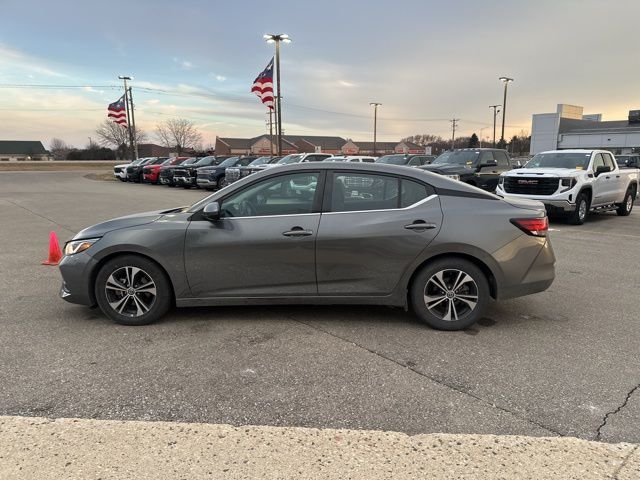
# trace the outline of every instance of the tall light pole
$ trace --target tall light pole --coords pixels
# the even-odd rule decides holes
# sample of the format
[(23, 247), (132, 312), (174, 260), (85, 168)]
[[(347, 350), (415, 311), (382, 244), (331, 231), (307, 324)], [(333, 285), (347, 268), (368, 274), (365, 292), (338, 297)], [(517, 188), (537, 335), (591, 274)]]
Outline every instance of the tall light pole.
[(280, 42), (291, 43), (291, 38), (286, 34), (266, 34), (262, 37), (269, 43), (275, 43), (276, 81), (277, 79), (277, 109), (276, 113), (277, 119), (277, 126), (276, 131), (278, 146), (278, 155), (282, 155), (282, 128), (281, 105), (281, 91), (280, 68)]
[(136, 160), (138, 156), (137, 153), (137, 146), (135, 142), (135, 138), (134, 134), (135, 130), (135, 121), (133, 111), (133, 103), (132, 99), (131, 90), (127, 83), (128, 81), (133, 79), (133, 77), (120, 75), (118, 78), (124, 81), (125, 101), (126, 111), (131, 153), (134, 158), (132, 159)]
[(505, 119), (506, 113), (507, 89), (509, 83), (514, 81), (514, 79), (507, 77), (503, 76), (498, 79), (504, 83), (504, 94), (502, 108), (502, 120), (501, 139), (501, 143), (504, 144)]
[(382, 105), (381, 103), (373, 102), (372, 101), (369, 105), (374, 107), (374, 129), (373, 134), (374, 132), (373, 139), (373, 153), (374, 157), (376, 155), (377, 131), (377, 111), (378, 107)]
[(495, 149), (496, 143), (495, 139), (496, 137), (496, 119), (497, 115), (500, 111), (501, 110), (497, 107), (501, 107), (501, 105), (491, 105), (488, 107), (493, 109), (493, 146)]

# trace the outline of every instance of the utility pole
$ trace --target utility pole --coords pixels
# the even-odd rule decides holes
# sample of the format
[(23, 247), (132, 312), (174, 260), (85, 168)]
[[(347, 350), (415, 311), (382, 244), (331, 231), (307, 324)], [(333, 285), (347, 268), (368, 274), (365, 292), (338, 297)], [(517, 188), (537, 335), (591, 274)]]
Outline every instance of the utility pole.
[(455, 148), (455, 133), (457, 125), (457, 121), (458, 123), (460, 119), (457, 119), (455, 118), (449, 121), (452, 123), (452, 144), (451, 149), (454, 150)]
[(496, 118), (498, 113), (500, 113), (500, 109), (497, 107), (501, 107), (501, 105), (491, 105), (488, 107), (493, 109), (493, 146), (495, 149), (496, 145)]
[(507, 90), (509, 83), (514, 81), (514, 78), (505, 77), (501, 77), (498, 79), (504, 83), (504, 94), (502, 108), (502, 120), (501, 139), (501, 143), (505, 144), (504, 143), (505, 120), (506, 112)]
[(276, 81), (277, 79), (277, 110), (276, 114), (277, 122), (277, 130), (276, 130), (278, 150), (278, 155), (282, 155), (282, 128), (281, 105), (281, 90), (280, 67), (280, 42), (291, 43), (291, 38), (286, 34), (267, 34), (262, 37), (269, 43), (275, 43)]
[[(132, 127), (132, 120), (130, 110), (129, 97), (129, 93), (127, 81), (133, 78), (129, 76), (121, 76), (117, 77), (123, 80), (124, 84), (125, 100), (125, 104), (127, 119), (127, 126), (129, 135), (130, 145), (130, 150), (131, 156), (135, 155), (134, 138)], [(137, 154), (135, 159), (133, 160), (137, 159)]]
[(373, 156), (375, 156), (377, 152), (377, 112), (378, 106), (380, 106), (383, 104), (375, 102), (371, 102), (370, 105), (374, 107), (374, 120), (373, 151)]

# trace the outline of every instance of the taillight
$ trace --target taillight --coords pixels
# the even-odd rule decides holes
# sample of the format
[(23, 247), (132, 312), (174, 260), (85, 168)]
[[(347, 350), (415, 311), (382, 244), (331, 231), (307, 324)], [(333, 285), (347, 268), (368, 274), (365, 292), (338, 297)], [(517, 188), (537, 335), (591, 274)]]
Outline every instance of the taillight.
[(510, 219), (511, 223), (529, 235), (540, 237), (546, 236), (549, 226), (548, 219), (545, 215), (544, 217), (532, 218), (522, 218)]

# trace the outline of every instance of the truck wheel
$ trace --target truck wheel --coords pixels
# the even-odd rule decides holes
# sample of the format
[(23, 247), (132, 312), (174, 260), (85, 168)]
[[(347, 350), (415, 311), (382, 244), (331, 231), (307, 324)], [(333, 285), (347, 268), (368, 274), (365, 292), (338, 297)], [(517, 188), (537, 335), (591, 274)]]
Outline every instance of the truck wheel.
[(617, 211), (618, 216), (628, 216), (631, 212), (633, 207), (634, 201), (634, 193), (632, 189), (629, 189), (626, 194), (624, 198), (623, 203), (618, 206)]
[(484, 273), (474, 264), (464, 259), (452, 257), (437, 260), (425, 266), (415, 277), (410, 287), (410, 300), (414, 311), (418, 318), (433, 328), (443, 330), (461, 330), (477, 322), (482, 316), (487, 306), (490, 295), (489, 283)]
[(568, 219), (568, 223), (575, 225), (581, 225), (585, 222), (589, 209), (589, 197), (585, 193), (581, 192), (578, 196), (576, 200), (576, 207), (574, 211), (569, 215)]

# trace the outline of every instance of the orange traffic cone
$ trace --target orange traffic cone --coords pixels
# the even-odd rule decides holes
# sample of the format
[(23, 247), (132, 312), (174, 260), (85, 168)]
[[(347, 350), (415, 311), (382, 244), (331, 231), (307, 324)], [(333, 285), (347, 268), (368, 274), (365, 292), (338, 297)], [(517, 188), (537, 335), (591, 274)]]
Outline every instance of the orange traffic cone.
[(48, 259), (42, 262), (43, 265), (51, 265), (53, 266), (58, 265), (62, 257), (62, 252), (60, 248), (57, 236), (55, 232), (51, 231), (50, 234), (49, 251), (49, 255)]

